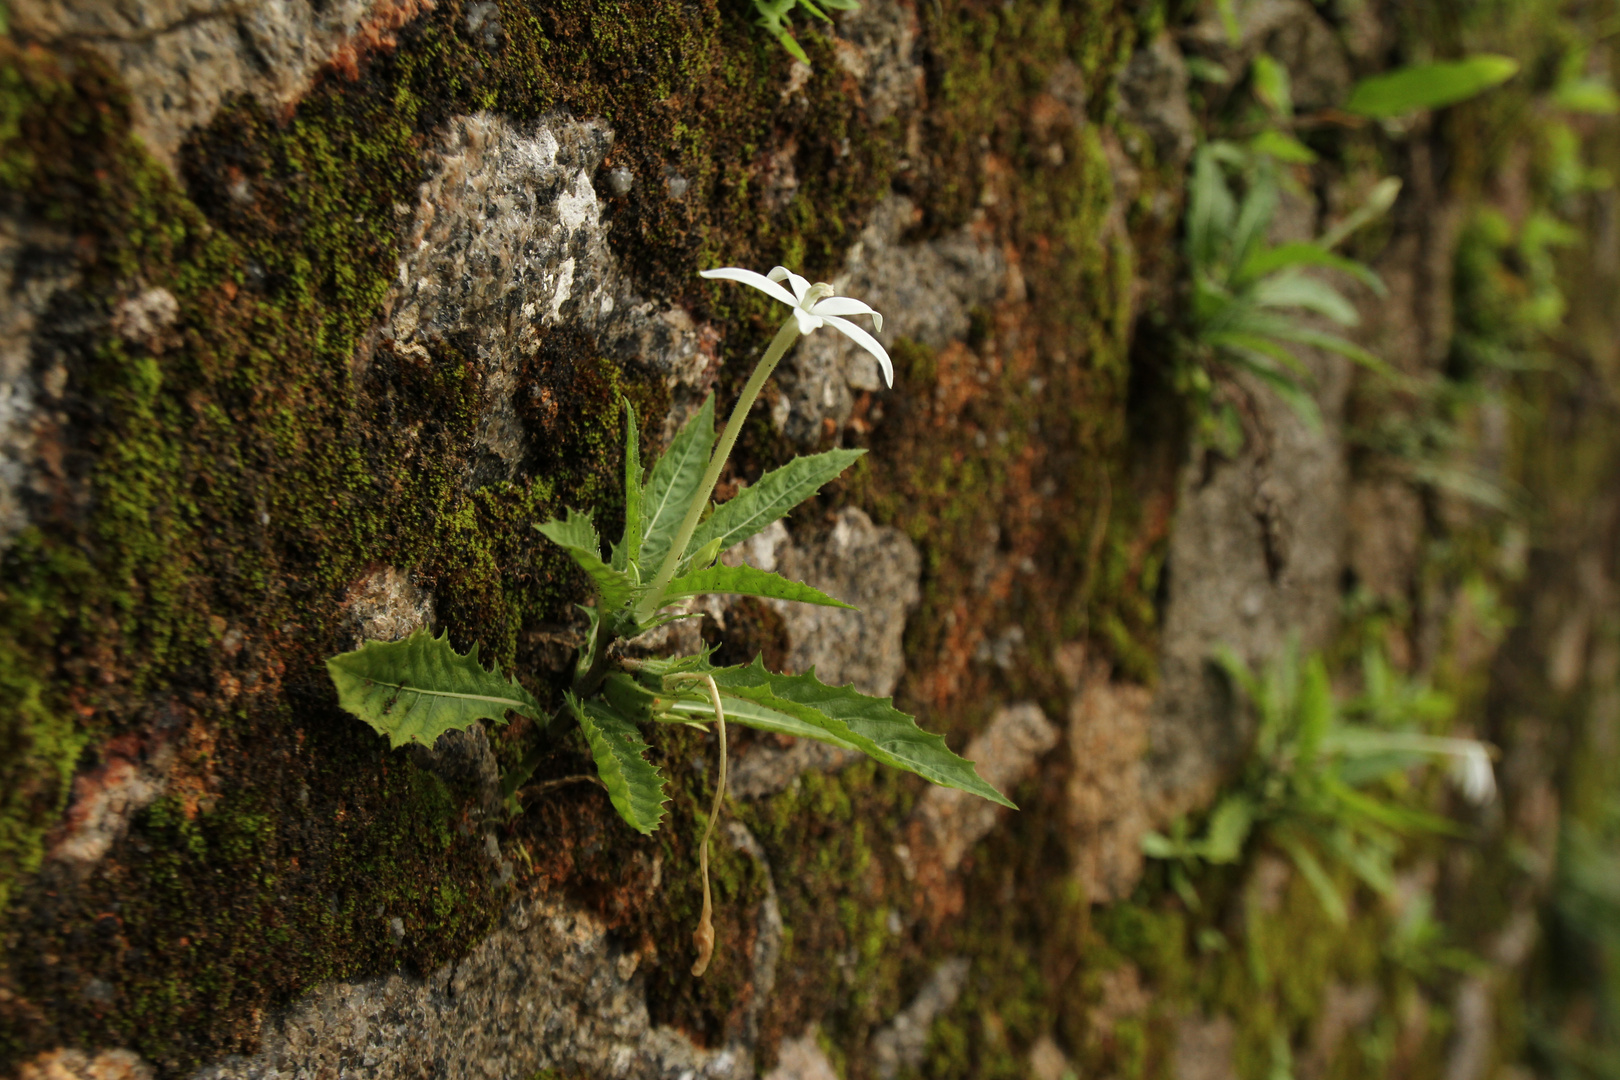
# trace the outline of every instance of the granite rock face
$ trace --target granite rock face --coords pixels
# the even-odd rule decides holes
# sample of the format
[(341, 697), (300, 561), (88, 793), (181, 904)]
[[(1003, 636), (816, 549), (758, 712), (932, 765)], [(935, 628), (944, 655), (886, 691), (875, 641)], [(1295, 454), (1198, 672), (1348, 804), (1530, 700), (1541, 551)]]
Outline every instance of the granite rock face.
[(324, 67), (352, 76), (363, 53), (393, 47), (396, 32), (422, 11), (433, 7), (431, 0), (257, 0), (241, 3), (230, 0), (143, 0), (137, 3), (106, 3), (99, 0), (19, 0), (10, 6), (12, 29), (27, 37), (54, 44), (84, 44), (105, 56), (130, 88), (136, 127), (154, 156), (172, 168), (181, 142), (192, 128), (206, 124), (224, 101), (233, 96), (252, 96), (268, 107), (284, 107), (298, 100)]
[(592, 916), (566, 905), (541, 901), (517, 904), (494, 933), (464, 959), (420, 979), (399, 975), (369, 982), (328, 984), (266, 1027), (258, 1054), (228, 1059), (193, 1073), (193, 1080), (301, 1080), (336, 1075), (388, 1080), (393, 1078), (527, 1076), (548, 1068), (582, 1071), (592, 1076), (646, 1080), (676, 1080), (680, 1077), (731, 1078), (752, 1075), (748, 1055), (729, 1049), (702, 1051), (678, 1032), (650, 1023), (635, 954), (613, 940)]
[(421, 187), (379, 343), (403, 354), (427, 356), (429, 348), (450, 344), (475, 361), (484, 375), (487, 405), (479, 421), (478, 444), (485, 456), (474, 468), (480, 482), (512, 477), (529, 448), (517, 410), (526, 405), (544, 415), (557, 409), (540, 384), (519, 385), (521, 365), (540, 351), (547, 335), (561, 327), (591, 339), (605, 354), (660, 371), (671, 385), (697, 382), (714, 358), (711, 346), (683, 310), (658, 307), (637, 297), (610, 249), (592, 178), (612, 143), (612, 134), (603, 124), (550, 116), (523, 128), (499, 116), (484, 114), (451, 119), (430, 156), (431, 176)]
[[(1345, 431), (1351, 372), (1341, 359), (1308, 355), (1325, 424), (1318, 430), (1253, 386), (1248, 445), (1232, 459), (1201, 451), (1179, 471), (1162, 601), (1158, 684), (1136, 685), (1055, 628), (1024, 627), (1016, 611), (954, 660), (989, 672), (963, 755), (1008, 794), (1034, 776), (1083, 897), (1093, 903), (1126, 901), (1142, 876), (1141, 834), (1207, 802), (1242, 753), (1248, 732), (1207, 661), (1218, 645), (1259, 664), (1298, 633), (1308, 649), (1329, 640), (1348, 568), (1376, 595), (1392, 602), (1412, 591), (1426, 509), (1408, 484), (1351, 482)], [(539, 438), (530, 417), (559, 409), (534, 367), (557, 339), (657, 376), (670, 393), (666, 438), (719, 376), (718, 331), (679, 307), (647, 299), (612, 244), (597, 184), (617, 199), (655, 187), (672, 202), (703, 190), (674, 167), (641, 176), (609, 160), (617, 134), (598, 118), (489, 112), (434, 116), (420, 133), (421, 187), (393, 208), (406, 236), (379, 320), (352, 359), (357, 373), (386, 351), (423, 361), (459, 356), (481, 383), (466, 490), (529, 480)], [(839, 1070), (818, 1043), (813, 1013), (771, 1028), (778, 962), (792, 942), (782, 913), (793, 897), (763, 844), (734, 820), (716, 834), (764, 870), (747, 989), (709, 1043), (657, 1018), (644, 951), (563, 892), (515, 898), (488, 938), (437, 971), (324, 983), (263, 1021), (259, 1049), (197, 1069), (194, 1080), (572, 1075), (651, 1080), (752, 1077), (775, 1031), (773, 1080), (833, 1080)], [(365, 53), (386, 50), (431, 0), (131, 0), (13, 0), (12, 25), (26, 39), (93, 49), (129, 84), (137, 127), (155, 156), (171, 168), (186, 136), (234, 97), (251, 97), (271, 111), (292, 106), (317, 78), (353, 78)], [(73, 310), (75, 238), (0, 213), (0, 552), (30, 521), (30, 507), (77, 498), (50, 455), (64, 378), (51, 335), (93, 324), (159, 357), (175, 338), (181, 304), (169, 290), (123, 280), (98, 310)], [(917, 543), (852, 505), (817, 520), (775, 524), (726, 557), (807, 582), (857, 606), (857, 612), (773, 602), (786, 669), (879, 696), (907, 692), (906, 628), (936, 583)], [(1176, 200), (1145, 177), (1151, 166), (1179, 170), (1197, 142), (1184, 49), (1239, 76), (1263, 47), (1289, 66), (1302, 108), (1339, 101), (1352, 70), (1335, 32), (1305, 0), (1242, 3), (1239, 40), (1207, 21), (1139, 43), (1118, 74), (1118, 111), (1132, 130), (1095, 132), (1098, 167), (1116, 179), (1107, 225), (1126, 245), (1139, 194), (1172, 227)], [(884, 312), (884, 341), (969, 351), (968, 339), (1039, 294), (984, 201), (926, 240), (912, 235), (925, 215), (900, 182), (877, 198), (831, 284)], [(955, 791), (929, 787), (900, 813), (898, 837), (871, 844), (873, 881), (888, 867), (915, 893), (909, 928), (891, 908), (891, 937), (958, 914), (975, 858), (1005, 832), (1009, 812)], [(864, 122), (899, 131), (899, 176), (924, 156), (916, 114), (930, 95), (917, 7), (902, 0), (863, 0), (828, 49)], [(97, 865), (143, 809), (167, 794), (193, 730), (178, 703), (170, 741), (115, 740), (78, 776), (46, 868), (64, 879)], [(779, 372), (766, 453), (881, 431), (881, 371), (868, 354), (834, 332), (801, 339)], [(1380, 265), (1401, 301), (1366, 307), (1365, 338), (1408, 374), (1434, 370), (1449, 337), (1440, 296), (1454, 237), (1440, 215), (1428, 230), (1405, 228)], [(962, 1001), (977, 963), (927, 942), (907, 956), (908, 979), (854, 1046), (871, 1074), (890, 1079), (924, 1064), (934, 1024)], [(411, 750), (412, 760), (482, 798), (460, 809), (463, 836), (480, 829), (476, 872), (508, 884), (519, 855), (496, 820), (497, 757), (485, 730), (478, 727)], [(435, 623), (435, 597), (413, 576), (378, 561), (336, 588), (341, 635), (393, 640)], [(811, 740), (749, 742), (730, 775), (735, 798), (767, 800), (812, 770), (838, 770), (855, 755)], [(1054, 168), (1066, 161), (1063, 138), (1094, 123), (1081, 71), (1064, 59), (1031, 106), (1030, 147)], [(1229, 1019), (1187, 1015), (1175, 1024), (1169, 1071), (1183, 1079), (1232, 1077), (1237, 1034)], [(23, 1064), (21, 1078), (148, 1080), (153, 1070), (130, 1051), (59, 1048)], [(1144, 1016), (1151, 995), (1130, 963), (1098, 974), (1095, 1031)], [(1460, 991), (1464, 1077), (1486, 1062), (1492, 986), (1475, 979)], [(766, 147), (749, 196), (784, 211), (800, 192), (793, 145)], [(502, 6), (475, 0), (455, 8), (455, 32), (487, 51), (503, 42)], [(1553, 683), (1577, 685), (1592, 628), (1571, 623)], [(1032, 1075), (1058, 1080), (1073, 1064), (1049, 1032), (1027, 1054)], [(1311, 236), (1323, 211), (1313, 200), (1286, 204), (1274, 240)], [(810, 69), (784, 63), (783, 108), (806, 106)], [(693, 600), (724, 630), (741, 609), (721, 597)], [(696, 622), (671, 627), (656, 647), (696, 650)], [(1256, 871), (1280, 893), (1288, 869), (1275, 860)], [(997, 523), (986, 519), (985, 566), (999, 560)], [(244, 630), (220, 622), (220, 648), (241, 649)], [(1047, 649), (1057, 677), (1030, 689)], [(1328, 216), (1349, 197), (1334, 190)]]
[(67, 373), (50, 340), (72, 316), (59, 306), (78, 279), (71, 239), (46, 225), (0, 214), (0, 293), (7, 299), (0, 307), (0, 553), (29, 521), (29, 504), (57, 496), (60, 477), (41, 456), (42, 444), (49, 444), (51, 430), (60, 423), (51, 406), (59, 403)]

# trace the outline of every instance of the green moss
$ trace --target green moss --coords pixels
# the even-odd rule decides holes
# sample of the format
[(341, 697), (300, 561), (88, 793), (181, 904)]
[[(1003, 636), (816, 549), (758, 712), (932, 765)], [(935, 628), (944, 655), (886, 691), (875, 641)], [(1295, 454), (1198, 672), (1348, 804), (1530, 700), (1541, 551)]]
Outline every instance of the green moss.
[[(775, 1047), (782, 1037), (799, 1037), (806, 1017), (819, 1017), (824, 1032), (836, 1047), (862, 1047), (872, 1031), (903, 1004), (899, 984), (914, 953), (904, 933), (896, 935), (892, 921), (909, 924), (910, 902), (892, 846), (917, 794), (911, 779), (864, 760), (836, 774), (805, 773), (787, 791), (737, 811), (764, 848), (772, 866), (785, 932), (775, 988), (762, 1022), (761, 1047)], [(851, 1060), (852, 1075), (860, 1075), (865, 1064)]]

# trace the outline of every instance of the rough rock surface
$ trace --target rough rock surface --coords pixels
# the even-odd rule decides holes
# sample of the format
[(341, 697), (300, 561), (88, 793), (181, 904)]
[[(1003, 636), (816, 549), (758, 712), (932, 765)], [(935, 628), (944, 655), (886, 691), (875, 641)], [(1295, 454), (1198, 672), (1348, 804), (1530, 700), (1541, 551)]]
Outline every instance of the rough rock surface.
[(394, 641), (403, 639), (420, 628), (431, 627), (433, 620), (433, 603), (431, 595), (421, 589), (405, 574), (390, 566), (379, 569), (352, 588), (348, 605), (349, 613), (355, 624), (355, 646), (366, 640)]
[(446, 126), (431, 158), (433, 174), (421, 189), (380, 341), (406, 355), (449, 344), (476, 361), (484, 373), (488, 404), (479, 422), (478, 441), (487, 458), (475, 468), (483, 480), (506, 479), (514, 473), (528, 449), (513, 395), (524, 392), (541, 412), (557, 409), (540, 384), (518, 385), (520, 363), (538, 352), (547, 333), (560, 325), (591, 336), (608, 355), (648, 364), (665, 375), (671, 385), (698, 380), (714, 356), (701, 350), (704, 339), (684, 311), (661, 309), (636, 297), (609, 246), (592, 177), (611, 144), (612, 133), (599, 123), (552, 117), (522, 128), (497, 115), (456, 116)]
[(1342, 414), (1348, 374), (1341, 362), (1317, 365), (1320, 401), (1328, 429), (1316, 433), (1276, 398), (1256, 398), (1262, 427), (1236, 461), (1194, 462), (1184, 471), (1168, 563), (1170, 582), (1162, 643), (1162, 682), (1155, 708), (1148, 780), (1150, 801), (1170, 815), (1206, 801), (1226, 766), (1239, 754), (1244, 735), (1209, 659), (1218, 647), (1230, 647), (1252, 665), (1276, 654), (1294, 634), (1310, 649), (1324, 645), (1337, 611), (1348, 465), (1334, 418)]
[(853, 684), (860, 692), (881, 697), (892, 693), (905, 669), (902, 641), (906, 619), (919, 600), (920, 559), (916, 547), (896, 528), (875, 526), (865, 511), (852, 507), (840, 511), (831, 529), (811, 543), (782, 545), (776, 552), (777, 571), (788, 578), (807, 582), (857, 607), (857, 611), (777, 601), (789, 632), (788, 671), (816, 670), (828, 685)]
[[(1169, 586), (1161, 643), (1161, 683), (1154, 707), (1146, 776), (1147, 801), (1160, 821), (1205, 803), (1241, 750), (1248, 733), (1210, 659), (1219, 648), (1229, 648), (1250, 665), (1259, 665), (1296, 639), (1306, 650), (1322, 648), (1337, 622), (1346, 535), (1345, 507), (1350, 483), (1349, 454), (1344, 432), (1352, 364), (1341, 356), (1307, 348), (1299, 353), (1308, 369), (1322, 424), (1315, 427), (1255, 380), (1240, 379), (1248, 413), (1246, 443), (1233, 460), (1209, 449), (1195, 450), (1180, 474), (1167, 568)], [(1304, 199), (1284, 198), (1270, 232), (1272, 244), (1307, 239), (1316, 233), (1314, 217)]]
[(19, 1080), (151, 1080), (153, 1073), (150, 1067), (133, 1052), (125, 1050), (111, 1050), (91, 1055), (74, 1049), (45, 1053), (32, 1061), (23, 1064), (17, 1075)]
[(394, 45), (394, 33), (433, 0), (251, 0), (247, 4), (228, 0), (146, 0), (140, 3), (107, 3), (96, 0), (18, 0), (10, 5), (11, 27), (27, 36), (44, 42), (86, 44), (106, 57), (130, 87), (137, 129), (156, 158), (173, 167), (176, 152), (188, 131), (209, 121), (223, 101), (234, 95), (252, 96), (268, 107), (284, 107), (301, 97), (316, 74), (327, 65), (352, 73), (362, 52)]
[[(194, 1072), (192, 1080), (287, 1080), (335, 1075), (372, 1078), (526, 1076), (550, 1067), (597, 1077), (657, 1080), (752, 1077), (759, 1016), (770, 996), (782, 940), (782, 920), (763, 848), (739, 822), (725, 827), (731, 844), (764, 866), (766, 891), (750, 963), (752, 995), (725, 1046), (705, 1050), (672, 1028), (655, 1025), (649, 1018), (638, 952), (612, 937), (596, 917), (564, 902), (544, 899), (514, 903), (495, 931), (465, 958), (421, 978), (398, 974), (374, 980), (326, 984), (283, 1013), (265, 1021), (257, 1054), (231, 1057)], [(129, 1051), (112, 1051), (93, 1056), (68, 1049), (46, 1054), (24, 1064), (18, 1080), (150, 1080), (151, 1068)]]
[[(974, 763), (981, 777), (1006, 795), (1030, 773), (1039, 757), (1058, 743), (1061, 734), (1033, 703), (1021, 703), (998, 710), (985, 730), (971, 741), (962, 755)], [(990, 833), (1005, 810), (983, 799), (954, 789), (931, 787), (926, 790), (913, 816), (922, 823), (946, 871), (956, 870), (971, 847)]]
[(764, 1080), (839, 1080), (837, 1071), (817, 1042), (816, 1031), (812, 1028), (799, 1037), (783, 1039), (778, 1050), (777, 1065), (764, 1076)]
[(66, 312), (52, 310), (52, 300), (71, 288), (78, 278), (70, 238), (45, 225), (0, 213), (0, 293), (7, 301), (0, 305), (0, 552), (29, 521), (29, 500), (52, 497), (52, 469), (39, 459), (40, 428), (54, 423), (46, 406), (61, 396), (67, 374), (42, 333), (46, 319), (59, 331)]
[(956, 1003), (971, 966), (965, 958), (950, 958), (937, 965), (919, 992), (889, 1024), (873, 1035), (868, 1051), (877, 1076), (885, 1080), (893, 1080), (902, 1069), (915, 1069), (923, 1060), (930, 1030), (934, 1021)]
[(1147, 46), (1137, 51), (1123, 73), (1120, 90), (1126, 119), (1146, 130), (1153, 140), (1159, 159), (1179, 166), (1190, 158), (1196, 142), (1195, 122), (1187, 102), (1188, 77), (1184, 60), (1169, 35), (1161, 35)]
[(1183, 1018), (1176, 1024), (1172, 1071), (1175, 1080), (1235, 1080), (1236, 1074), (1234, 1062), (1236, 1031), (1232, 1021), (1224, 1015), (1211, 1018), (1196, 1015)]
[[(920, 559), (916, 548), (897, 528), (876, 526), (862, 510), (848, 507), (840, 512), (832, 528), (805, 542), (796, 542), (779, 522), (725, 555), (732, 565), (744, 562), (812, 585), (855, 606), (858, 611), (770, 601), (782, 616), (789, 644), (785, 669), (793, 673), (814, 670), (826, 685), (852, 684), (863, 693), (882, 697), (892, 694), (904, 671), (902, 641), (907, 617), (919, 600)], [(809, 740), (794, 740), (784, 747), (766, 741), (754, 744), (732, 772), (728, 787), (736, 797), (758, 797), (782, 790), (807, 768), (836, 768), (855, 759), (855, 753)], [(723, 606), (716, 613), (725, 619)]]
[(265, 1027), (261, 1050), (253, 1056), (228, 1059), (194, 1073), (194, 1080), (260, 1080), (338, 1075), (372, 1078), (526, 1076), (547, 1068), (585, 1071), (588, 1075), (614, 1078), (741, 1077), (751, 1074), (747, 1055), (731, 1050), (703, 1051), (673, 1030), (650, 1024), (634, 952), (612, 940), (594, 917), (560, 903), (539, 901), (517, 904), (497, 930), (466, 958), (420, 979), (397, 975), (370, 982), (329, 984)]
[(1069, 813), (1078, 839), (1074, 868), (1088, 901), (1103, 903), (1127, 897), (1141, 875), (1143, 863), (1140, 840), (1152, 823), (1144, 796), (1143, 759), (1148, 747), (1152, 693), (1145, 687), (1113, 681), (1106, 665), (1087, 662), (1082, 648), (1072, 646), (1060, 652), (1059, 660), (1072, 693), (1066, 732), (1075, 769), (1068, 782)]
[(782, 938), (782, 920), (762, 848), (739, 822), (726, 824), (730, 842), (766, 868), (766, 893), (751, 959), (753, 996), (727, 1045), (705, 1051), (674, 1029), (655, 1025), (649, 1018), (637, 951), (614, 939), (594, 916), (565, 902), (542, 899), (515, 903), (496, 930), (465, 958), (420, 979), (399, 974), (372, 981), (328, 984), (264, 1026), (260, 1051), (250, 1057), (234, 1057), (195, 1072), (194, 1080), (260, 1080), (338, 1075), (372, 1078), (526, 1076), (550, 1067), (602, 1078), (751, 1078), (759, 1014), (770, 994)]
[(158, 741), (149, 746), (136, 737), (125, 737), (104, 748), (102, 763), (75, 776), (69, 807), (48, 851), (51, 861), (81, 872), (99, 861), (126, 831), (131, 818), (162, 795), (168, 787), (168, 773), (177, 753), (173, 741)]

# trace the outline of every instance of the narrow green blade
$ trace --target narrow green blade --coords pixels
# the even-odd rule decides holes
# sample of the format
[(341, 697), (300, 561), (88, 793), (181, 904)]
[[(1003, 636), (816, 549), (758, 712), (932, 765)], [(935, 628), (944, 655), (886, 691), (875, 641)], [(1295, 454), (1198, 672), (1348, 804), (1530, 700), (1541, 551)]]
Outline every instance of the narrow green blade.
[(614, 549), (613, 568), (622, 571), (638, 562), (645, 526), (642, 516), (643, 486), (643, 471), (640, 460), (637, 416), (630, 401), (624, 400), (626, 426), (625, 465), (624, 485), (625, 495), (625, 522), (623, 535)]
[(600, 555), (600, 540), (589, 516), (570, 509), (566, 520), (553, 519), (537, 526), (537, 530), (566, 550), (591, 579), (601, 600), (601, 608), (604, 612), (618, 610), (628, 604), (634, 593), (634, 583), (627, 574), (604, 561)]
[(720, 565), (690, 573), (675, 579), (671, 584), (667, 595), (670, 599), (707, 593), (723, 593), (809, 603), (855, 610), (855, 608), (808, 585), (748, 566), (735, 567)]
[(688, 551), (698, 551), (711, 541), (719, 538), (721, 552), (758, 533), (813, 495), (825, 484), (839, 475), (866, 451), (841, 449), (796, 458), (789, 464), (765, 474), (759, 481), (716, 509), (712, 515), (698, 527), (688, 546)]
[(643, 580), (650, 580), (662, 563), (691, 501), (695, 498), (715, 439), (713, 398), (711, 394), (697, 414), (680, 429), (668, 450), (653, 466), (645, 489), (641, 511), (645, 530), (638, 561), (648, 572), (642, 575)]

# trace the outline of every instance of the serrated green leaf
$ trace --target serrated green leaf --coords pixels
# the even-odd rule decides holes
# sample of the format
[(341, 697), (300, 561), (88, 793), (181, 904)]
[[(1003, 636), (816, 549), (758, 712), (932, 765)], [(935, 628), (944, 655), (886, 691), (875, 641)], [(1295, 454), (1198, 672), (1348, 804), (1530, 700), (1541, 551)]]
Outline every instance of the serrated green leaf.
[(620, 541), (614, 547), (612, 564), (615, 570), (624, 571), (638, 563), (645, 525), (642, 516), (643, 486), (643, 472), (640, 460), (638, 422), (632, 403), (625, 399), (624, 404), (626, 430), (624, 484), (625, 496), (625, 526)]
[(758, 533), (813, 495), (825, 484), (838, 476), (866, 451), (858, 449), (840, 449), (796, 458), (788, 464), (765, 474), (759, 481), (716, 509), (712, 515), (698, 527), (688, 546), (688, 550), (698, 550), (711, 541), (719, 538), (722, 552)]
[(645, 488), (642, 506), (644, 534), (638, 561), (649, 572), (642, 575), (644, 581), (651, 579), (661, 565), (701, 482), (715, 438), (714, 419), (714, 402), (712, 394), (705, 401), (699, 412), (680, 429), (668, 449), (653, 466)]
[(614, 671), (603, 680), (601, 695), (612, 709), (620, 715), (635, 722), (645, 722), (651, 720), (654, 705), (659, 699), (656, 693), (628, 674)]
[(635, 589), (634, 581), (623, 571), (616, 569), (601, 558), (599, 537), (589, 516), (569, 508), (566, 520), (553, 519), (536, 526), (537, 530), (566, 550), (591, 579), (600, 598), (600, 607), (605, 612), (622, 608), (632, 599)]
[(893, 708), (889, 698), (876, 698), (859, 693), (852, 686), (830, 687), (820, 682), (812, 672), (798, 676), (776, 675), (767, 671), (758, 657), (750, 666), (714, 669), (713, 678), (729, 695), (753, 701), (818, 728), (883, 763), (921, 776), (934, 783), (978, 795), (998, 804), (1016, 808), (1014, 804), (978, 775), (972, 764), (951, 751), (941, 736), (921, 730), (912, 717)]
[(543, 722), (548, 717), (538, 701), (518, 683), (478, 664), (476, 643), (466, 655), (455, 653), (446, 633), (435, 639), (428, 630), (418, 630), (406, 639), (392, 642), (368, 641), (358, 650), (327, 659), (327, 669), (339, 696), (339, 705), (371, 726), (396, 748), (414, 740), (430, 747), (444, 731), (468, 729), (481, 718), (504, 722), (508, 709)]
[[(721, 701), (728, 724), (736, 724), (772, 733), (812, 739), (844, 749), (859, 750), (857, 746), (833, 734), (827, 727), (811, 724), (791, 715), (745, 699), (721, 695)], [(683, 723), (691, 721), (710, 722), (714, 720), (713, 706), (706, 697), (681, 697), (669, 704), (667, 712), (654, 715), (660, 721)]]
[(649, 834), (656, 829), (663, 815), (664, 781), (658, 769), (643, 758), (648, 747), (634, 723), (618, 714), (604, 703), (596, 700), (581, 702), (571, 694), (566, 694), (566, 701), (581, 727), (612, 803), (627, 823), (643, 834)]
[(1365, 79), (1355, 85), (1346, 106), (1347, 111), (1374, 118), (1388, 118), (1424, 109), (1440, 108), (1470, 98), (1511, 78), (1519, 69), (1517, 62), (1505, 56), (1479, 54), (1462, 60), (1415, 65)]
[(697, 571), (675, 579), (670, 585), (667, 595), (669, 599), (708, 593), (744, 595), (808, 603), (854, 610), (853, 606), (836, 599), (806, 584), (748, 566), (728, 566), (720, 565)]

